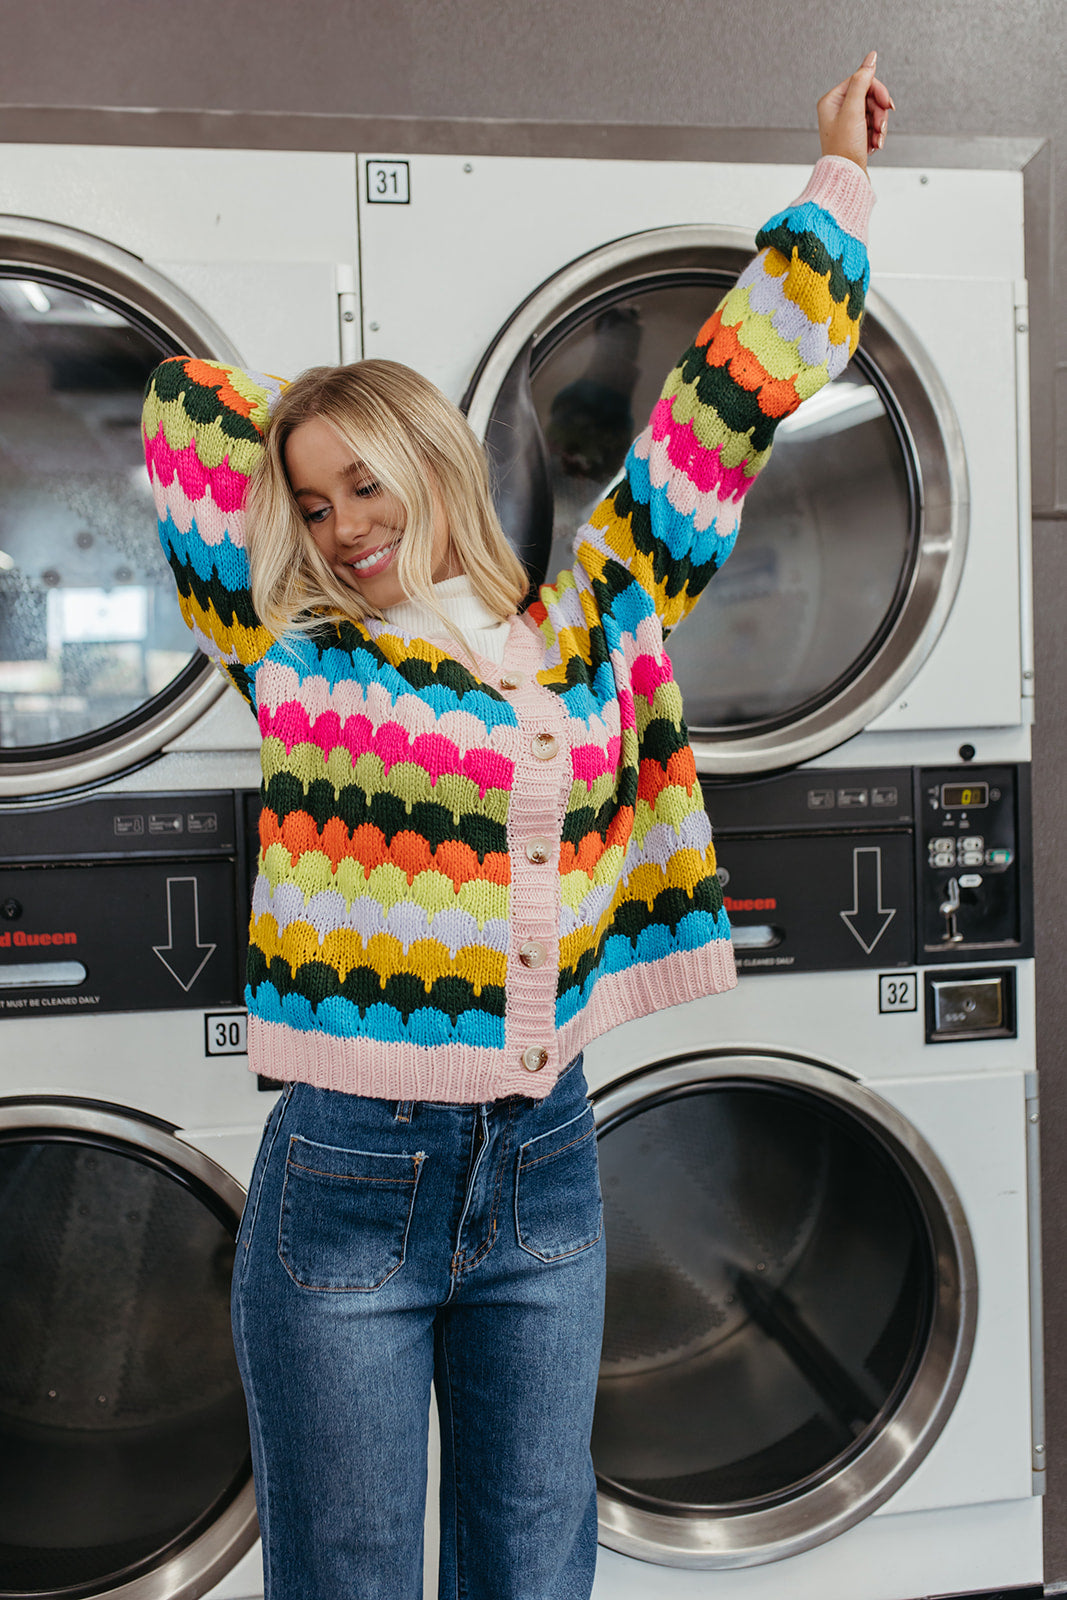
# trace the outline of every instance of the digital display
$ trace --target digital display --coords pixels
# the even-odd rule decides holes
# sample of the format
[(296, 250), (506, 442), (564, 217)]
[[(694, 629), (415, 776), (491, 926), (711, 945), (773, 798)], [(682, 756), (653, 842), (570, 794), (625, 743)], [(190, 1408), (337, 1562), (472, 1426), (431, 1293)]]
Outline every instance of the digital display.
[(985, 783), (967, 784), (946, 784), (941, 787), (941, 807), (946, 810), (961, 809), (973, 809), (987, 807), (989, 803), (989, 785)]

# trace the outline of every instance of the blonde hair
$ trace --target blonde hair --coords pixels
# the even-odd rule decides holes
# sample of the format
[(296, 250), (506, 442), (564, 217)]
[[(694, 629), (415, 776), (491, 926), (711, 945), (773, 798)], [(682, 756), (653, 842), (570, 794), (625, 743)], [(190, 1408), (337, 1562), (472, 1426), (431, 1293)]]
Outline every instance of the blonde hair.
[(285, 471), (284, 448), (293, 431), (314, 417), (327, 421), (368, 474), (399, 501), (407, 513), (404, 534), (397, 551), (396, 574), (406, 596), (424, 601), (441, 619), (445, 631), (465, 643), (432, 597), (432, 535), (436, 501), (444, 511), (453, 548), (478, 597), (502, 620), (516, 612), (529, 590), (529, 578), (506, 539), (493, 506), (485, 454), (462, 414), (425, 378), (400, 363), (375, 359), (340, 367), (316, 367), (304, 373), (282, 392), (267, 429), (264, 454), (253, 476), (248, 503), (247, 539), (253, 607), (265, 627), (280, 639), (288, 630), (312, 628), (327, 619), (359, 621), (381, 613), (335, 575), (314, 543)]

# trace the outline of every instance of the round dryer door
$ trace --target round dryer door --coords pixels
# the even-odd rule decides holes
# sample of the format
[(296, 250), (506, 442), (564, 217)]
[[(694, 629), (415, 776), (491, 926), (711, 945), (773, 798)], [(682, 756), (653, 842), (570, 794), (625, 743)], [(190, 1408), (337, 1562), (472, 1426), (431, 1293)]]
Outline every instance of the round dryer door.
[(831, 1070), (784, 1056), (723, 1054), (655, 1068), (596, 1097), (608, 1272), (604, 1344), (593, 1437), (602, 1543), (644, 1559), (678, 1567), (734, 1567), (776, 1560), (831, 1539), (881, 1505), (925, 1456), (947, 1420), (963, 1382), (974, 1338), (977, 1289), (973, 1249), (960, 1202), (930, 1147), (886, 1101)]
[(246, 1412), (230, 1334), (229, 1289), (243, 1190), (221, 1169), (156, 1121), (78, 1101), (5, 1102), (0, 1107), (0, 1596), (106, 1596), (119, 1589), (126, 1600), (203, 1595), (251, 1546), (257, 1535)]
[(194, 645), (180, 615), (173, 580), (156, 536), (155, 511), (143, 460), (139, 415), (146, 378), (158, 361), (177, 353), (237, 359), (221, 331), (173, 285), (135, 258), (88, 236), (18, 218), (0, 218), (0, 796), (67, 790), (147, 759), (192, 721), (222, 692), (222, 684)]
[[(771, 460), (750, 494), (739, 546), (689, 618), (672, 633), (668, 646), (700, 770), (723, 775), (771, 770), (815, 757), (860, 730), (898, 695), (938, 636), (958, 584), (966, 537), (966, 476), (960, 432), (942, 384), (906, 326), (872, 293), (859, 351), (844, 373), (779, 427)], [(667, 372), (752, 254), (752, 242), (734, 230), (680, 226), (632, 236), (585, 256), (545, 284), (511, 319), (488, 352), (464, 401), (473, 427), (487, 445), (501, 521), (537, 583), (573, 564), (576, 535), (596, 503), (618, 482), (629, 443), (648, 417)]]

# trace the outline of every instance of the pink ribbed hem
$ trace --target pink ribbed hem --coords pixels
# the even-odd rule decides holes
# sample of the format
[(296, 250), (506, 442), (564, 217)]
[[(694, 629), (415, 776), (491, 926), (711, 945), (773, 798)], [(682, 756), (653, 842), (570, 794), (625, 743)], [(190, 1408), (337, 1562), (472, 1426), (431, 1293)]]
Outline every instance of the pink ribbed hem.
[(868, 176), (858, 164), (846, 157), (829, 154), (819, 159), (804, 190), (793, 204), (798, 205), (811, 202), (828, 211), (845, 231), (866, 245), (868, 241), (868, 225), (875, 198)]
[(562, 1069), (595, 1038), (619, 1024), (736, 986), (732, 945), (722, 940), (697, 951), (679, 953), (600, 978), (580, 1016), (558, 1033), (553, 1062), (538, 1074), (523, 1069), (517, 1044), (501, 1052), (456, 1045), (432, 1048), (376, 1041), (368, 1037), (340, 1038), (322, 1033), (307, 1033), (250, 1016), (248, 1026), (249, 1069), (282, 1081), (299, 1081), (342, 1092), (389, 1100), (420, 1100), (473, 1105), (513, 1095), (543, 1100), (550, 1093)]
[(591, 1042), (620, 1024), (735, 987), (737, 980), (732, 943), (723, 939), (695, 951), (679, 952), (650, 963), (635, 966), (620, 973), (605, 974), (597, 982), (582, 1012), (560, 1032), (560, 1059), (566, 1065)]

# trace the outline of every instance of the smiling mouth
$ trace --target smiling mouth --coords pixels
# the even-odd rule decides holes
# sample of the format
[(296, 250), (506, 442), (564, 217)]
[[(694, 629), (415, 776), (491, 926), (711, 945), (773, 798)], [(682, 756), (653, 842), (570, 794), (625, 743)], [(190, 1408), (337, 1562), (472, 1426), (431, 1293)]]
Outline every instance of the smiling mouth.
[(355, 573), (365, 573), (373, 571), (386, 562), (392, 555), (399, 543), (399, 535), (388, 545), (379, 547), (358, 561), (347, 563), (349, 570)]

